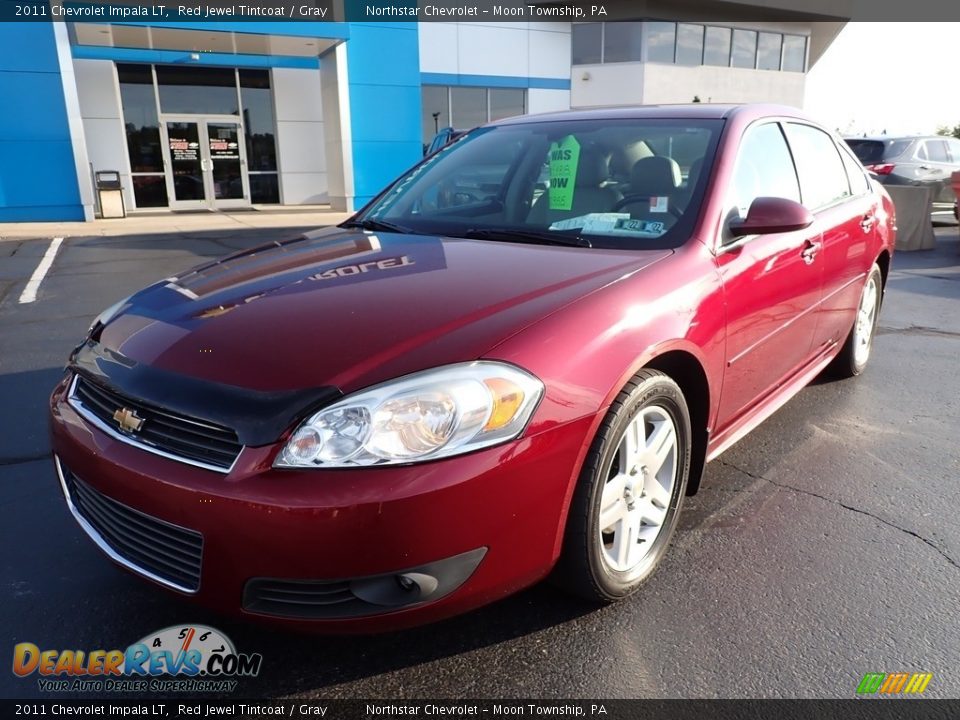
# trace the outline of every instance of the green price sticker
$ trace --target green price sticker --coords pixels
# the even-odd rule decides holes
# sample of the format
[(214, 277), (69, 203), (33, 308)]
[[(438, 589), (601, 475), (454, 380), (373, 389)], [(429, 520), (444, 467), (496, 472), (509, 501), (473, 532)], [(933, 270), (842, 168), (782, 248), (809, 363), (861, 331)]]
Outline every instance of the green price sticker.
[(549, 209), (554, 210), (571, 210), (573, 201), (575, 182), (580, 154), (580, 144), (573, 135), (569, 135), (560, 142), (551, 144), (549, 158)]

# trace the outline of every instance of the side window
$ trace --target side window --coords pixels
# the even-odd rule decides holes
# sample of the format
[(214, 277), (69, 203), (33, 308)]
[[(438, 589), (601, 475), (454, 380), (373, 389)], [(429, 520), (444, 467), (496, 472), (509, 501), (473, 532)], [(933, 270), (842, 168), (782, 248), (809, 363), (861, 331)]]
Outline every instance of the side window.
[(916, 152), (916, 159), (923, 160), (928, 160), (927, 148), (925, 142), (919, 142)]
[(860, 162), (849, 152), (841, 147), (841, 157), (847, 172), (850, 187), (853, 195), (857, 196), (865, 194), (870, 190), (870, 183)]
[(947, 146), (945, 140), (931, 140), (926, 142), (927, 146), (928, 159), (934, 162), (945, 163), (950, 163), (947, 151)]
[(834, 142), (830, 135), (812, 126), (789, 122), (786, 126), (787, 134), (797, 166), (800, 182), (802, 201), (809, 209), (815, 211), (851, 195), (850, 187), (844, 163)]
[(947, 141), (949, 150), (951, 157), (951, 161), (954, 163), (960, 163), (960, 139), (949, 138)]
[(745, 217), (750, 205), (755, 198), (763, 196), (782, 197), (800, 202), (800, 192), (796, 173), (789, 149), (779, 125), (774, 122), (749, 129), (739, 149), (732, 187), (732, 196), (728, 206), (738, 212), (741, 218)]

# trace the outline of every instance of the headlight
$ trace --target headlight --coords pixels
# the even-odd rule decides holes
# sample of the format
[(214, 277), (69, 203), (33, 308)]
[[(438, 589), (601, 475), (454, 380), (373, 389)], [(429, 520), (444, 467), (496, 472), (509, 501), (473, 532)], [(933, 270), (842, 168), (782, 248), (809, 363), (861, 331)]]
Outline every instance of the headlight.
[(515, 438), (523, 431), (543, 393), (543, 384), (535, 377), (515, 367), (501, 363), (480, 361), (421, 372), (359, 392), (313, 415), (296, 430), (273, 464), (277, 467), (349, 467), (408, 463), (465, 453)]

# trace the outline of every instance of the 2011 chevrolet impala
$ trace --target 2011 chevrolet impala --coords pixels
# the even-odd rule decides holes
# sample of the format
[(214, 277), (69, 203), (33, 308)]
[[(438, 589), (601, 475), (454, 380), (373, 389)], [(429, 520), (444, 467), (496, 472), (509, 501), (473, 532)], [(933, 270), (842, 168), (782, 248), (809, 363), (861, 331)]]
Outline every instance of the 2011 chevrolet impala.
[(650, 576), (666, 552), (685, 495), (696, 492), (704, 468), (829, 366), (841, 376), (859, 375), (867, 364), (895, 242), (894, 206), (841, 140), (790, 107), (693, 105), (559, 113), (501, 121), (476, 130), (414, 167), (343, 225), (244, 251), (156, 283), (105, 311), (96, 319), (50, 398), (54, 462), (68, 507), (81, 527), (111, 560), (158, 584), (223, 611), (330, 631), (375, 631), (431, 621), (494, 601), (551, 575), (570, 591), (602, 602), (624, 598)]

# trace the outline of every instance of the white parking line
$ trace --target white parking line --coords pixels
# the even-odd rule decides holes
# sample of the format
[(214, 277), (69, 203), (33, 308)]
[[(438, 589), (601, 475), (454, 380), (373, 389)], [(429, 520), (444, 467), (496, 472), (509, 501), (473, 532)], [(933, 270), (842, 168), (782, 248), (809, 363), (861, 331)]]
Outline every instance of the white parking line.
[(34, 271), (18, 300), (19, 304), (31, 303), (35, 301), (40, 284), (49, 270), (63, 241), (64, 237), (58, 237), (53, 239), (36, 269)]

